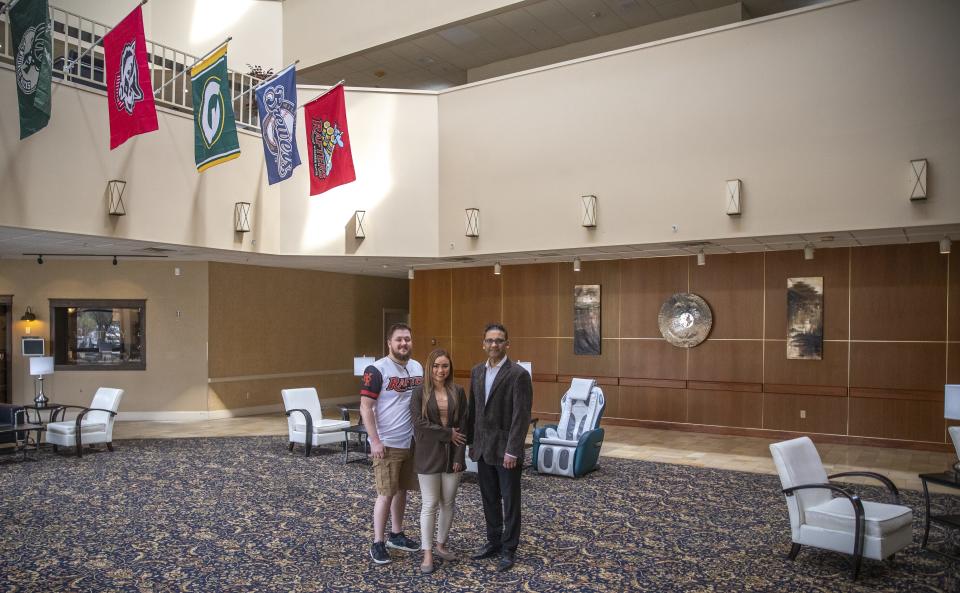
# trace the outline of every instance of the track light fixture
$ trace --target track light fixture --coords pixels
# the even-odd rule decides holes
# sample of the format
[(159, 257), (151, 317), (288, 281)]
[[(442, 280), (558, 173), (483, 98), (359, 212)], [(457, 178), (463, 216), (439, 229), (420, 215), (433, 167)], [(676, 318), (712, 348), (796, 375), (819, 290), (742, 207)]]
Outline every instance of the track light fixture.
[(573, 260), (573, 271), (576, 272), (580, 272), (581, 270), (581, 261), (578, 257)]
[(942, 254), (950, 254), (951, 250), (951, 238), (944, 236), (939, 242), (939, 252)]
[(705, 266), (706, 262), (705, 254), (703, 250), (701, 249), (697, 254), (697, 265), (700, 266)]
[(803, 248), (804, 256), (804, 260), (813, 260), (814, 256), (815, 250), (812, 244), (808, 244)]
[(118, 265), (118, 259), (116, 255), (114, 255), (112, 259), (112, 263), (114, 266)]
[(500, 275), (501, 273), (501, 265), (499, 261), (494, 263), (494, 274), (496, 275)]
[(37, 258), (37, 262), (40, 266), (41, 265), (44, 263), (42, 254), (39, 254)]

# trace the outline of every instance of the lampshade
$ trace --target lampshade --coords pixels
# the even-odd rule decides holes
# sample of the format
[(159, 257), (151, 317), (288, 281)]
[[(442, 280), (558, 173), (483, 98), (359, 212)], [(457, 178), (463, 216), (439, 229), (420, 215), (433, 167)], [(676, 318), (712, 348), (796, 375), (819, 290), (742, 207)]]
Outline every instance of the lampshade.
[(373, 357), (354, 357), (354, 376), (362, 376), (367, 366), (373, 365), (376, 359)]
[(34, 376), (40, 376), (53, 374), (54, 370), (54, 357), (30, 357), (30, 374)]
[(944, 415), (944, 419), (960, 420), (960, 384), (949, 384), (945, 386)]

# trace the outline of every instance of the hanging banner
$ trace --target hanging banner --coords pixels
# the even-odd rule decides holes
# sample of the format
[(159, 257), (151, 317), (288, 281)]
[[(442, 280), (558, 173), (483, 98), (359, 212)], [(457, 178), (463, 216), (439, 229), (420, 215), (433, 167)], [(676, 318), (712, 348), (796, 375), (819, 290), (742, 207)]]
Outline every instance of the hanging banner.
[(21, 0), (8, 13), (11, 22), (15, 71), (17, 86), (20, 123), (20, 140), (26, 138), (45, 127), (49, 121), (51, 110), (51, 74), (52, 70), (51, 35), (47, 0)]
[(240, 156), (227, 64), (227, 45), (225, 44), (191, 69), (195, 135), (195, 161), (198, 172), (202, 172), (210, 168), (236, 158)]
[(264, 82), (255, 89), (258, 111), (260, 119), (263, 144), (269, 184), (275, 184), (291, 177), (295, 168), (301, 164), (300, 158), (296, 142), (296, 120), (297, 102), (295, 72), (295, 66), (290, 66), (268, 81)]
[(141, 7), (139, 6), (103, 37), (107, 89), (107, 98), (110, 127), (110, 149), (114, 149), (133, 136), (158, 130), (158, 120), (154, 100), (150, 69), (148, 63)]
[(315, 195), (356, 180), (347, 125), (343, 87), (339, 85), (328, 93), (305, 105), (305, 113), (307, 136), (309, 147), (310, 185), (310, 195)]

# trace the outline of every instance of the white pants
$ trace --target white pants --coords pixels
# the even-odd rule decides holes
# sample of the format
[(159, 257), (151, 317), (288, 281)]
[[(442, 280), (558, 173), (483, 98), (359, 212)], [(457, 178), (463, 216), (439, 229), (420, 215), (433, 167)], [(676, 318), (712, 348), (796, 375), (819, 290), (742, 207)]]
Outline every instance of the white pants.
[[(453, 517), (455, 500), (460, 480), (461, 473), (438, 473), (434, 474), (418, 474), (422, 500), (421, 519), (420, 517), (421, 528), (422, 550), (429, 550), (433, 548), (434, 531), (436, 527), (438, 544), (442, 546), (446, 543)], [(437, 512), (439, 506), (439, 521), (437, 525)]]

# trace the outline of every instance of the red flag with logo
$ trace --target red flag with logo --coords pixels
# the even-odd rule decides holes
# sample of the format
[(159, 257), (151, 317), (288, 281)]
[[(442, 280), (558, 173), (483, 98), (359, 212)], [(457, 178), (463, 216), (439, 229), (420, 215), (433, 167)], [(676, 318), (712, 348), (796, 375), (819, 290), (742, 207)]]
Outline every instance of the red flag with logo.
[(150, 69), (148, 63), (141, 7), (139, 6), (103, 37), (108, 106), (111, 136), (110, 145), (111, 150), (122, 144), (131, 137), (159, 129), (153, 93)]
[(347, 128), (344, 93), (342, 85), (338, 85), (324, 95), (304, 106), (306, 121), (305, 127), (309, 146), (310, 172), (310, 195), (315, 195), (356, 179), (352, 156), (351, 146)]

